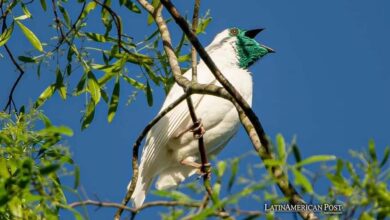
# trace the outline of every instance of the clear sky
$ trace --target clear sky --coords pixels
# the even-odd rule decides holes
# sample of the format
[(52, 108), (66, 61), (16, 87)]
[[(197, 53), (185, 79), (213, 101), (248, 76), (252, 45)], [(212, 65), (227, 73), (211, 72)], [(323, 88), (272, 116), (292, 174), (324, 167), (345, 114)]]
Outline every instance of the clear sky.
[[(201, 42), (206, 46), (218, 32), (229, 27), (239, 27), (244, 29), (259, 28), (267, 28), (256, 38), (262, 43), (275, 49), (277, 53), (270, 55), (251, 67), (254, 81), (254, 93), (253, 108), (260, 118), (267, 133), (274, 138), (277, 133), (282, 133), (289, 141), (295, 134), (304, 157), (316, 154), (332, 154), (348, 159), (348, 149), (362, 150), (366, 147), (369, 139), (373, 138), (377, 144), (378, 152), (383, 152), (385, 146), (390, 144), (390, 64), (389, 60), (390, 42), (390, 25), (389, 1), (340, 0), (320, 1), (303, 0), (299, 1), (280, 1), (248, 0), (246, 1), (202, 1), (201, 9), (203, 14), (209, 8), (213, 19), (206, 34), (200, 36)], [(131, 145), (148, 121), (152, 119), (159, 109), (164, 98), (162, 89), (155, 88), (155, 103), (153, 107), (147, 107), (145, 98), (141, 93), (133, 104), (126, 106), (127, 97), (122, 96), (116, 117), (111, 124), (107, 123), (107, 107), (102, 105), (98, 107), (92, 126), (84, 131), (80, 131), (80, 123), (84, 102), (84, 97), (71, 97), (64, 103), (57, 95), (45, 104), (44, 111), (54, 123), (67, 125), (75, 131), (75, 135), (64, 142), (71, 147), (75, 159), (81, 170), (81, 184), (92, 200), (95, 193), (102, 200), (120, 202), (125, 194), (125, 189), (131, 176)], [(18, 105), (27, 104), (36, 99), (39, 95), (54, 79), (53, 71), (43, 72), (40, 81), (34, 71), (28, 71), (17, 89), (15, 98)], [(17, 74), (8, 60), (3, 58), (0, 62), (0, 104), (4, 107), (6, 95)], [(242, 129), (218, 157), (220, 159), (229, 158), (253, 149)], [(145, 28), (145, 12), (140, 16), (132, 16), (124, 20), (124, 28), (127, 33), (132, 33), (137, 41), (153, 31), (154, 27)], [(39, 7), (31, 10), (35, 18), (28, 25), (41, 39), (45, 39), (48, 21), (42, 24), (43, 15)], [(115, 209), (100, 209), (96, 211), (91, 207), (90, 215), (91, 219), (109, 219), (114, 215)], [(11, 39), (10, 46), (16, 53), (31, 47), (25, 38)], [(179, 8), (183, 11), (191, 12), (189, 4), (180, 3)], [(173, 37), (176, 43), (180, 35), (177, 28), (173, 28)], [(258, 163), (257, 158), (251, 158), (247, 163)], [(122, 87), (124, 91), (130, 92), (130, 87)], [(102, 24), (89, 23), (93, 28)], [(0, 53), (4, 55), (4, 50), (0, 47)], [(78, 12), (79, 8), (75, 8), (74, 14)], [(325, 188), (317, 190), (325, 192)]]

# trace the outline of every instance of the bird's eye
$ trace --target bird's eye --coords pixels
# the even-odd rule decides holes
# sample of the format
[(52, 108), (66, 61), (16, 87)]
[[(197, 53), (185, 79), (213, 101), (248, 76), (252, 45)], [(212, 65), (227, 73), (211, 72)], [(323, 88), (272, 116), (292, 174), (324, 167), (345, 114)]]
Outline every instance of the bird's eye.
[(234, 28), (230, 29), (230, 34), (233, 36), (237, 36), (238, 34), (238, 29), (237, 28)]

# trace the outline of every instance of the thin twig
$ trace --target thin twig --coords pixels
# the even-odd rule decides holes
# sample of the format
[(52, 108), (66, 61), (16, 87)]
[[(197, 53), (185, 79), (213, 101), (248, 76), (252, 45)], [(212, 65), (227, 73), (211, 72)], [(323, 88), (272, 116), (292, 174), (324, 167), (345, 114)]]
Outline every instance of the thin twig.
[(8, 100), (6, 105), (3, 110), (4, 111), (6, 111), (8, 107), (9, 109), (9, 113), (11, 113), (11, 105), (12, 103), (16, 111), (17, 111), (16, 106), (14, 102), (13, 97), (14, 92), (25, 72), (22, 68), (17, 62), (14, 57), (12, 53), (6, 44), (5, 43), (4, 47), (6, 50), (6, 51), (12, 62), (18, 70), (19, 72), (19, 74), (17, 78), (13, 84), (10, 91), (8, 96)]
[[(7, 107), (9, 109), (9, 113), (11, 113), (12, 107), (13, 105), (16, 112), (17, 111), (15, 101), (14, 103), (13, 96), (14, 92), (25, 72), (15, 59), (13, 54), (7, 45), (8, 44), (3, 45), (6, 50), (6, 51), (12, 62), (19, 72), (19, 74), (17, 78), (14, 82), (9, 93), (7, 102), (3, 110), (3, 111), (7, 111)], [(3, 1), (1, 1), (1, 11), (3, 12), (2, 17), (3, 21), (2, 22), (2, 32), (3, 34), (7, 27), (6, 20), (7, 16), (10, 10), (10, 6), (8, 6), (4, 14), (3, 9)], [(13, 4), (13, 1), (12, 3), (9, 4)]]
[(52, 0), (52, 8), (55, 18), (55, 22), (57, 26), (57, 30), (59, 30), (61, 35), (61, 38), (58, 40), (60, 41), (65, 38), (65, 36), (64, 32), (62, 28), (62, 25), (57, 12), (57, 5), (55, 1), (56, 0)]
[[(197, 129), (195, 135), (199, 136), (198, 141), (198, 147), (201, 160), (201, 171), (203, 174), (203, 180), (205, 188), (209, 198), (216, 204), (218, 200), (214, 196), (212, 190), (210, 182), (211, 174), (207, 154), (205, 147), (204, 140), (202, 132), (202, 129)], [(192, 80), (191, 78), (192, 83), (197, 83), (197, 55), (196, 50), (193, 46), (191, 50), (192, 76)], [(191, 96), (188, 96), (186, 100), (191, 118), (193, 124), (199, 123), (200, 119), (196, 115), (195, 109), (192, 100)], [(198, 19), (200, 3), (200, 0), (195, 0), (194, 8), (192, 25), (192, 29), (196, 31), (198, 23)], [(209, 200), (207, 199), (205, 202)], [(204, 205), (207, 206), (207, 204)]]
[(91, 205), (101, 207), (105, 207), (120, 208), (124, 210), (129, 211), (133, 213), (136, 213), (144, 209), (152, 207), (161, 206), (176, 206), (191, 207), (195, 207), (195, 208), (200, 206), (200, 202), (192, 202), (172, 201), (155, 201), (146, 203), (141, 206), (141, 207), (137, 208), (133, 208), (117, 203), (109, 202), (105, 202), (92, 200), (88, 200), (77, 202), (75, 202), (68, 205), (73, 208), (80, 206), (82, 206)]
[[(192, 30), (195, 34), (198, 26), (199, 15), (200, 1), (201, 0), (195, 0), (193, 13), (192, 24)], [(193, 45), (191, 48), (192, 72), (192, 80), (193, 82), (197, 82), (197, 54), (196, 49)]]
[[(122, 34), (122, 26), (120, 17), (118, 16), (116, 12), (111, 9), (111, 7), (104, 3), (99, 2), (98, 0), (93, 0), (102, 7), (109, 12), (114, 21), (117, 31), (118, 38), (118, 42), (117, 42), (119, 50), (121, 49), (125, 49), (122, 45), (122, 38), (121, 40)], [(128, 52), (130, 51), (125, 51)]]

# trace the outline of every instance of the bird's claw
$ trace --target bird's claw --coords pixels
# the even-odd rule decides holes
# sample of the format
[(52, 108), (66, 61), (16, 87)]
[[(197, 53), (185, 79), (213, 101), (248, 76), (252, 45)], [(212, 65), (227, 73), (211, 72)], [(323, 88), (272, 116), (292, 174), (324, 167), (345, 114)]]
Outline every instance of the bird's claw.
[(206, 131), (203, 126), (201, 119), (198, 119), (197, 121), (193, 123), (190, 127), (186, 129), (178, 135), (177, 136), (176, 138), (180, 137), (184, 134), (188, 132), (193, 132), (194, 137), (195, 139), (199, 139), (203, 136)]
[(201, 119), (200, 119), (196, 121), (192, 126), (190, 130), (190, 131), (194, 133), (193, 134), (195, 139), (199, 139), (203, 136), (206, 131), (203, 126)]

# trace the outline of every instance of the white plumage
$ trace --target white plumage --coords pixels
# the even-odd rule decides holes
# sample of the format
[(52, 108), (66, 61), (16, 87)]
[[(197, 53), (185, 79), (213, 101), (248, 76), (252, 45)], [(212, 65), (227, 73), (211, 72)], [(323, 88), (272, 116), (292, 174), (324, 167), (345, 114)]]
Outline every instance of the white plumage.
[[(183, 160), (200, 163), (200, 156), (198, 150), (198, 142), (193, 136), (193, 132), (188, 132), (178, 137), (178, 135), (192, 125), (192, 121), (190, 117), (186, 101), (184, 101), (165, 116), (151, 129), (146, 138), (146, 142), (142, 152), (138, 179), (135, 190), (132, 197), (135, 207), (140, 207), (143, 203), (147, 192), (154, 179), (157, 178), (156, 185), (156, 189), (167, 189), (174, 188), (188, 177), (194, 174), (197, 171), (195, 167), (185, 166), (180, 163)], [(237, 132), (239, 125), (239, 119), (238, 114), (234, 106), (228, 101), (214, 96), (206, 95), (191, 95), (197, 116), (202, 119), (203, 125), (206, 131), (204, 135), (204, 140), (208, 156), (217, 154)], [(224, 75), (233, 85), (251, 106), (252, 101), (252, 80), (251, 73), (246, 69), (239, 67), (239, 58), (236, 46), (237, 38), (231, 36), (228, 29), (217, 35), (211, 44), (206, 49), (208, 53)], [(199, 83), (207, 84), (212, 83), (220, 86), (205, 64), (201, 61), (197, 66)], [(161, 111), (183, 94), (183, 89), (175, 83), (167, 96)], [(191, 69), (184, 74), (186, 78), (191, 79)]]

